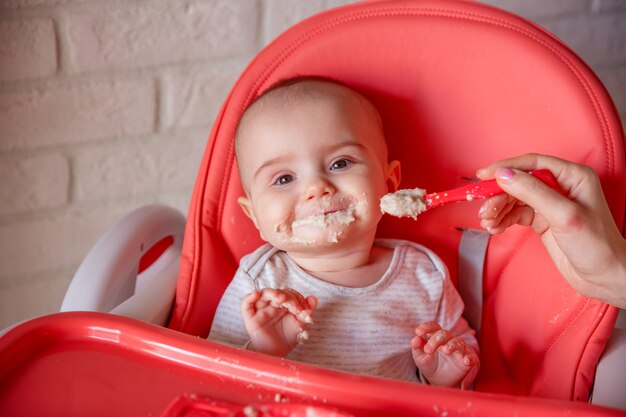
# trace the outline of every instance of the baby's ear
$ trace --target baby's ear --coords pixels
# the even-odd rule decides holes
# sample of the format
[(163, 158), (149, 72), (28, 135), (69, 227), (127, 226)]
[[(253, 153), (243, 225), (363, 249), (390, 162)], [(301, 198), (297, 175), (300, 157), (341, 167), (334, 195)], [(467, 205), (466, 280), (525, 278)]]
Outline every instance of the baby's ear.
[(248, 197), (239, 197), (237, 201), (245, 214), (252, 220), (256, 228), (259, 229), (254, 211), (252, 207), (252, 203)]
[(387, 178), (386, 182), (387, 188), (387, 192), (390, 193), (397, 191), (399, 187), (401, 179), (401, 165), (399, 161), (395, 160), (388, 163), (387, 170)]

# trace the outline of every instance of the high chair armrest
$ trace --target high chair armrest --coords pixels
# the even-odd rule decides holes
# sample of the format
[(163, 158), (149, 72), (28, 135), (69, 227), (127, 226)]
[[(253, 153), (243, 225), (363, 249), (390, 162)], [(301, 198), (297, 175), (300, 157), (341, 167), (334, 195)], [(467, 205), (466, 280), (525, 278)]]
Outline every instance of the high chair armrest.
[[(626, 398), (624, 392), (626, 385), (626, 328), (620, 327), (620, 319), (618, 320), (618, 324), (614, 330), (607, 344), (604, 352), (599, 362), (596, 373), (591, 401), (593, 404), (600, 405), (626, 410)], [(622, 319), (626, 319), (626, 310), (620, 310), (620, 318)]]
[(179, 251), (175, 253), (166, 254), (162, 255), (168, 262), (161, 267), (151, 268), (150, 272), (146, 271), (138, 276), (135, 294), (133, 295), (113, 309), (110, 313), (160, 325), (165, 327), (169, 318), (172, 303), (174, 299), (180, 263), (180, 247), (176, 247), (172, 252)]
[[(165, 206), (152, 205), (142, 207), (132, 212), (108, 230), (95, 244), (79, 267), (66, 293), (60, 311), (94, 311), (118, 314), (160, 324), (164, 324), (168, 317), (175, 290), (183, 236), (185, 227), (185, 217), (175, 209)], [(152, 246), (166, 237), (170, 237), (174, 240), (167, 249), (144, 271), (138, 275), (140, 260)]]

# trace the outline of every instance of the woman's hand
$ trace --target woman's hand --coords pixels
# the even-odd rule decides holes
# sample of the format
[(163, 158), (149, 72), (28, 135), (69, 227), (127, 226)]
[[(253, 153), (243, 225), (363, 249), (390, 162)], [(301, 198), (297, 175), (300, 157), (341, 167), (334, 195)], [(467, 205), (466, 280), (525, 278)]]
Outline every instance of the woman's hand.
[[(626, 243), (615, 223), (603, 194), (598, 177), (591, 168), (553, 157), (534, 154), (529, 154), (497, 162), (476, 172), (480, 179), (495, 179), (506, 194), (495, 196), (486, 201), (480, 209), (481, 225), (491, 233), (500, 233), (510, 226), (516, 224), (532, 227), (541, 237), (542, 241), (561, 274), (577, 291), (586, 296), (593, 297), (622, 308), (626, 308)], [(535, 169), (548, 169), (555, 175), (564, 193), (560, 194), (525, 172)]]

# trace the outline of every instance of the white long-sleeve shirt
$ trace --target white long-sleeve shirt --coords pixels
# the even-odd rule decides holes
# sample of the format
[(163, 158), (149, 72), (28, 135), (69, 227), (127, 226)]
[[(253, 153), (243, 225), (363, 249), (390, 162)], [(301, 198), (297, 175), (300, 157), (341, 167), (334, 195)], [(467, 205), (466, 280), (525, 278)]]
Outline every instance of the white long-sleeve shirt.
[(208, 339), (237, 346), (244, 346), (249, 339), (240, 311), (241, 299), (255, 289), (272, 288), (293, 288), (305, 296), (314, 295), (320, 300), (312, 316), (314, 323), (308, 326), (308, 339), (294, 348), (286, 358), (359, 374), (419, 382), (411, 352), (410, 344), (416, 325), (428, 321), (437, 321), (442, 327), (457, 336), (462, 336), (477, 352), (478, 348), (473, 331), (462, 316), (464, 306), (460, 296), (450, 281), (446, 266), (432, 251), (415, 243), (398, 240), (376, 240), (375, 246), (393, 248), (394, 252), (388, 269), (375, 284), (359, 288), (345, 287), (323, 281), (305, 272), (286, 253), (267, 244), (242, 258), (239, 268), (219, 304)]

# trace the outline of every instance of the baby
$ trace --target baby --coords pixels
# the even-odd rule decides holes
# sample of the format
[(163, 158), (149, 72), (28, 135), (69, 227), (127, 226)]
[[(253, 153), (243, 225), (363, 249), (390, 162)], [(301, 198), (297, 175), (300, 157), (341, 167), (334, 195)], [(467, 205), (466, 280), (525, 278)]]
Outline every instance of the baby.
[(251, 350), (360, 374), (423, 382), (446, 387), (469, 387), (475, 378), (479, 365), (477, 342), (473, 331), (462, 317), (463, 303), (451, 282), (445, 265), (433, 252), (417, 244), (405, 241), (374, 239), (382, 214), (379, 204), (383, 195), (397, 190), (400, 179), (400, 162), (388, 160), (381, 118), (372, 104), (357, 92), (333, 82), (317, 79), (298, 79), (283, 83), (263, 94), (244, 112), (236, 136), (236, 154), (245, 195), (238, 202), (268, 243), (242, 259), (238, 270), (219, 304), (209, 339), (246, 347)]

